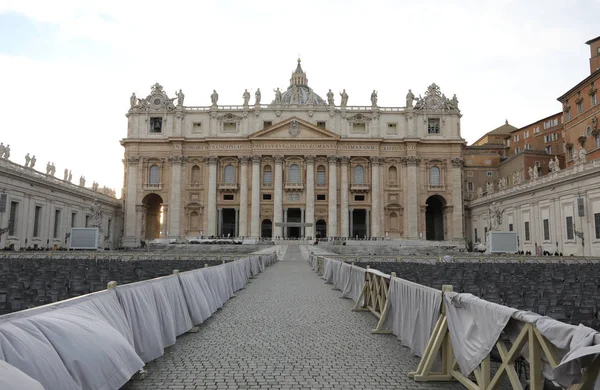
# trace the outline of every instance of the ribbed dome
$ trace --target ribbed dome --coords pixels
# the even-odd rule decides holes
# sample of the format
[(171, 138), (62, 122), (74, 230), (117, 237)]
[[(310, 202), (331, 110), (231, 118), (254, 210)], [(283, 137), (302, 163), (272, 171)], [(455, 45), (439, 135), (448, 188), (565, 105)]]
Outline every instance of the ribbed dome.
[(282, 95), (279, 102), (277, 96), (280, 93), (276, 92), (276, 98), (271, 104), (272, 106), (279, 105), (285, 106), (286, 105), (304, 105), (311, 104), (317, 106), (326, 106), (327, 104), (325, 100), (315, 93), (308, 85), (306, 74), (301, 68), (300, 59), (298, 59), (298, 64), (296, 69), (292, 74), (290, 81), (290, 85), (286, 91), (280, 94)]

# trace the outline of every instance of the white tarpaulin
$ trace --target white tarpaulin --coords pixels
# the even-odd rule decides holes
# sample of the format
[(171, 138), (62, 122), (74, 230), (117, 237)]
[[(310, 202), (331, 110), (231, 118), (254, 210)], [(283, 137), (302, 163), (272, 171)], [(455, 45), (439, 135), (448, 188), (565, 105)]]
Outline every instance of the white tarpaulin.
[(44, 387), (37, 381), (28, 376), (17, 368), (10, 365), (2, 360), (0, 360), (0, 389), (5, 390), (44, 390)]
[(365, 283), (365, 279), (366, 269), (352, 265), (351, 268), (350, 276), (346, 282), (344, 287), (342, 291), (342, 296), (348, 298), (352, 299), (356, 304), (362, 291)]

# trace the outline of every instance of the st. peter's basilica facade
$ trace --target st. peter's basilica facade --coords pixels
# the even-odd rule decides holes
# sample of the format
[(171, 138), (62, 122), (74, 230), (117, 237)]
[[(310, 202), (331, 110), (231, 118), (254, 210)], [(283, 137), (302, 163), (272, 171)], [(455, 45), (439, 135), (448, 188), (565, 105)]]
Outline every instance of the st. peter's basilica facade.
[(159, 84), (155, 84), (146, 99), (131, 95), (127, 136), (121, 142), (125, 149), (125, 214), (123, 245), (127, 247), (139, 246), (142, 241), (158, 238), (188, 238), (201, 236), (298, 238), (331, 237), (380, 237), (458, 241), (463, 241), (462, 172), (461, 150), (465, 143), (460, 134), (460, 113), (456, 96), (448, 99), (435, 84), (429, 86), (422, 97), (417, 97), (409, 90), (403, 107), (380, 107), (375, 90), (371, 97), (372, 106), (350, 106), (345, 89), (340, 94), (340, 104), (336, 105), (331, 89), (323, 99), (310, 88), (299, 60), (286, 91), (276, 89), (270, 102), (263, 103), (261, 90), (255, 91), (253, 103), (249, 92), (243, 92), (241, 105), (220, 105), (216, 91), (212, 92), (210, 106), (185, 106), (182, 90), (170, 99)]

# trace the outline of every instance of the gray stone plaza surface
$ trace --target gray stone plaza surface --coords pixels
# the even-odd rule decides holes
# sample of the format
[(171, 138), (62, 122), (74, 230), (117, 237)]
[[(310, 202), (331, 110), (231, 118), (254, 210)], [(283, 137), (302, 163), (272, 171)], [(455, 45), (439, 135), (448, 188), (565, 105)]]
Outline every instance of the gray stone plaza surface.
[(264, 272), (200, 327), (200, 332), (183, 335), (176, 344), (165, 351), (165, 355), (147, 365), (145, 378), (134, 377), (124, 388), (128, 390), (139, 389), (255, 389), (259, 388), (282, 389), (310, 388), (365, 389), (462, 389), (458, 383), (418, 383), (408, 378), (407, 373), (417, 367), (419, 360), (392, 335), (376, 335), (369, 332), (377, 323), (375, 316), (365, 312), (352, 312), (353, 302), (348, 299), (341, 299), (338, 291), (332, 291), (310, 268), (302, 256), (298, 246), (292, 244), (281, 261)]

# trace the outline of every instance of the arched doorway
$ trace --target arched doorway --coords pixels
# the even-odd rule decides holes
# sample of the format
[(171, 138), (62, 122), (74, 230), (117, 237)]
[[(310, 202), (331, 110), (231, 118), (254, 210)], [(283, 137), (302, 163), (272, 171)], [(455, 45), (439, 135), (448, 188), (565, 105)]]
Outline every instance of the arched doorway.
[(162, 208), (163, 200), (159, 195), (152, 193), (147, 195), (143, 198), (142, 202), (145, 207), (145, 233), (142, 238), (147, 241), (160, 238), (162, 229)]
[(325, 221), (321, 219), (316, 222), (315, 227), (316, 227), (315, 232), (316, 238), (322, 238), (327, 237), (327, 226), (326, 221)]
[(426, 239), (429, 240), (440, 241), (444, 240), (444, 219), (443, 210), (446, 205), (446, 202), (444, 198), (438, 195), (433, 195), (428, 198), (426, 202)]
[(268, 219), (266, 219), (262, 221), (261, 226), (261, 238), (272, 238), (272, 221)]

